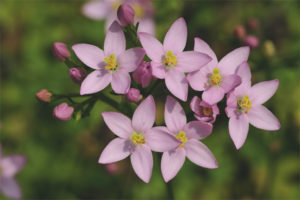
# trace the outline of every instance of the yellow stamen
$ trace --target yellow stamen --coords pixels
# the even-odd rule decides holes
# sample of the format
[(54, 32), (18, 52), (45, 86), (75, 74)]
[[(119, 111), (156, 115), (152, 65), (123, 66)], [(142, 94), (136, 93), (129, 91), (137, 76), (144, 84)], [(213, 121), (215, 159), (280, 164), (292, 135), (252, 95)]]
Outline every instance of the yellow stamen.
[(167, 51), (166, 55), (165, 56), (165, 60), (164, 58), (163, 63), (166, 67), (168, 69), (173, 66), (176, 66), (177, 64), (177, 57), (174, 55), (173, 55), (172, 51)]
[(180, 131), (176, 136), (176, 138), (180, 140), (182, 142), (179, 146), (179, 148), (182, 148), (184, 146), (184, 142), (185, 144), (188, 140), (188, 137), (187, 139), (186, 135), (184, 131)]
[(135, 16), (138, 18), (142, 18), (143, 17), (145, 12), (144, 7), (140, 4), (136, 3), (138, 4), (133, 4), (132, 6), (135, 13)]
[(112, 71), (116, 71), (118, 68), (116, 60), (116, 58), (115, 54), (111, 54), (109, 57), (105, 57), (104, 60), (104, 61), (107, 65), (105, 67), (106, 70)]
[(241, 111), (246, 113), (247, 114), (252, 106), (252, 102), (249, 100), (249, 96), (248, 95), (244, 95), (243, 98), (239, 99), (238, 100), (238, 109)]
[(212, 74), (210, 78), (210, 81), (211, 85), (219, 85), (221, 83), (222, 77), (220, 74), (220, 72), (218, 68), (214, 68)]
[(145, 144), (145, 136), (144, 138), (143, 134), (139, 133), (136, 133), (136, 132), (132, 134), (130, 138), (133, 143), (134, 144), (138, 144), (140, 145)]

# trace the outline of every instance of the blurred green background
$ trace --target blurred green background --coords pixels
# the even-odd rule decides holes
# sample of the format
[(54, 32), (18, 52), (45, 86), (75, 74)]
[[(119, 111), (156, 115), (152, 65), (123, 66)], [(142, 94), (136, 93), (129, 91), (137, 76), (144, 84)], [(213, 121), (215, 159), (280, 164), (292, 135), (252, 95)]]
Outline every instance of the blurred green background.
[[(80, 11), (84, 1), (3, 0), (0, 2), (1, 72), (0, 88), (1, 96), (0, 102), (1, 142), (5, 154), (22, 153), (28, 157), (27, 165), (16, 177), (22, 189), (24, 199), (167, 199), (166, 185), (161, 177), (159, 156), (155, 154), (153, 175), (149, 184), (145, 184), (134, 174), (129, 159), (116, 163), (117, 172), (113, 174), (108, 172), (106, 167), (97, 163), (100, 154), (104, 147), (114, 136), (103, 123), (100, 112), (114, 109), (105, 104), (98, 102), (89, 117), (78, 121), (59, 122), (52, 117), (53, 105), (38, 102), (34, 94), (43, 87), (58, 93), (79, 93), (79, 85), (74, 84), (69, 77), (67, 67), (53, 56), (51, 50), (53, 42), (60, 41), (70, 46), (77, 43), (89, 43), (103, 47), (104, 37), (104, 21), (94, 21), (83, 16)], [(189, 35), (186, 49), (193, 49), (193, 38), (197, 36), (206, 41), (215, 51), (219, 59), (232, 50), (244, 44), (235, 37), (234, 30), (237, 25), (244, 25), (249, 33), (258, 37), (260, 41), (259, 47), (251, 50), (249, 61), (252, 72), (252, 83), (278, 78), (280, 82), (279, 89), (266, 105), (281, 121), (281, 130), (272, 132), (261, 130), (251, 127), (245, 145), (237, 152), (228, 132), (228, 120), (223, 111), (217, 119), (212, 135), (202, 141), (211, 149), (219, 164), (219, 168), (214, 170), (198, 167), (187, 160), (178, 175), (171, 181), (176, 199), (300, 199), (299, 133), (300, 121), (300, 30), (299, 1), (288, 0), (284, 1), (200, 1), (158, 0), (153, 1), (155, 8), (156, 36), (161, 40), (174, 20), (183, 16), (187, 22)], [(260, 24), (256, 30), (250, 30), (246, 22), (255, 17)], [(265, 43), (268, 39), (275, 45), (275, 53), (270, 52)], [(163, 102), (158, 103), (159, 108), (163, 108)]]

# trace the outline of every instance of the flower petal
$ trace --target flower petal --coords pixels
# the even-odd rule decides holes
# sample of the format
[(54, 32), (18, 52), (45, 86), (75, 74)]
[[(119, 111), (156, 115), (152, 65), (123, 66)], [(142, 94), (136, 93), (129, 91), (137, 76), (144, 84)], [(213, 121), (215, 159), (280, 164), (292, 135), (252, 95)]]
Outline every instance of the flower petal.
[(279, 85), (279, 80), (277, 79), (273, 79), (275, 80), (261, 82), (254, 85), (250, 88), (249, 94), (250, 100), (251, 98), (252, 105), (259, 105), (264, 103), (272, 97), (276, 91)]
[(153, 35), (155, 34), (155, 24), (152, 18), (144, 18), (139, 21), (138, 32), (137, 30), (138, 34), (140, 32), (145, 32), (150, 34)]
[(121, 53), (125, 51), (126, 46), (126, 42), (124, 33), (119, 24), (117, 21), (114, 21), (109, 28), (107, 32), (106, 37), (104, 43), (104, 48), (105, 56), (107, 57), (111, 55), (111, 54), (115, 54), (116, 57), (118, 57)]
[(249, 110), (248, 115), (248, 119), (250, 124), (257, 128), (263, 129), (266, 130), (279, 130), (280, 128), (280, 124), (279, 120), (275, 117), (271, 111), (270, 111), (265, 107), (261, 105), (257, 105)]
[(132, 166), (135, 172), (140, 179), (147, 183), (149, 183), (152, 173), (153, 164), (153, 160), (152, 153), (150, 149), (147, 145), (143, 145), (141, 146), (137, 146), (137, 147), (130, 157)]
[(212, 60), (206, 65), (208, 65), (217, 66), (218, 62), (217, 58), (214, 52), (207, 43), (199, 38), (196, 37), (194, 40), (194, 51), (200, 52), (206, 54), (211, 57)]
[(172, 70), (172, 69), (166, 72), (165, 82), (168, 89), (172, 94), (183, 101), (185, 101), (187, 100), (188, 92), (188, 84), (185, 76), (183, 72), (180, 72), (176, 70)]
[(21, 191), (19, 186), (17, 182), (12, 178), (1, 177), (0, 180), (0, 189), (3, 193), (5, 195), (10, 198), (15, 199), (21, 199), (22, 197)]
[(155, 102), (152, 95), (149, 95), (136, 109), (133, 115), (132, 121), (132, 125), (133, 127), (137, 132), (144, 133), (152, 127), (154, 123), (156, 114), (156, 107)]
[(187, 76), (187, 79), (190, 85), (194, 90), (198, 91), (202, 91), (206, 89), (206, 84), (208, 81), (208, 75), (202, 67), (199, 71), (191, 73)]
[(82, 13), (86, 16), (93, 19), (105, 19), (111, 10), (110, 8), (111, 8), (109, 4), (105, 1), (91, 1), (86, 3), (85, 3), (83, 7), (82, 8)]
[(127, 138), (134, 132), (131, 125), (131, 120), (126, 116), (120, 113), (116, 112), (102, 112), (102, 116), (104, 120), (105, 123), (114, 134), (120, 137), (125, 139)]
[(12, 156), (3, 157), (0, 162), (1, 166), (1, 177), (8, 177), (6, 178), (12, 177), (23, 168), (27, 160), (25, 156), (19, 155), (10, 155)]
[(123, 69), (127, 71), (128, 72), (133, 72), (139, 65), (143, 59), (144, 58), (145, 52), (142, 48), (136, 47), (137, 48), (133, 48), (129, 49), (119, 55), (118, 60), (120, 69)]
[(192, 140), (188, 140), (185, 144), (184, 147), (186, 151), (186, 155), (190, 161), (196, 164), (197, 165), (207, 168), (212, 168), (210, 169), (217, 168), (218, 168), (218, 165), (216, 160), (214, 156), (210, 150), (209, 151), (208, 147), (201, 142), (196, 140), (197, 139), (190, 139)]
[(241, 79), (238, 75), (232, 74), (233, 75), (228, 75), (223, 77), (221, 84), (221, 86), (224, 90), (225, 94), (226, 93), (232, 90), (236, 87), (241, 84)]
[(166, 71), (167, 73), (165, 66), (161, 63), (157, 63), (159, 62), (152, 61), (151, 63), (152, 75), (157, 78), (162, 79), (164, 79), (166, 75)]
[(120, 69), (113, 73), (112, 76), (112, 88), (115, 93), (120, 94), (126, 94), (130, 88), (131, 80), (130, 76), (128, 72), (121, 69)]
[(160, 128), (159, 128), (153, 127), (155, 128), (150, 129), (145, 135), (147, 145), (150, 147), (152, 151), (160, 152), (164, 152), (177, 148), (181, 143), (176, 137), (172, 135), (165, 131), (164, 131)]
[(106, 146), (102, 152), (98, 161), (98, 163), (102, 164), (106, 164), (116, 162), (124, 159), (129, 156), (132, 151), (132, 143), (129, 141), (131, 140), (120, 138), (115, 138)]
[(190, 104), (190, 106), (191, 110), (197, 114), (200, 114), (200, 108), (199, 110), (201, 99), (199, 97), (195, 96), (194, 96), (191, 101)]
[(232, 116), (229, 120), (229, 131), (231, 138), (233, 141), (237, 149), (241, 148), (243, 145), (247, 137), (249, 126), (248, 120), (246, 115), (244, 114), (239, 114), (241, 115), (236, 115)]
[(163, 47), (161, 43), (153, 36), (150, 34), (142, 32), (140, 32), (139, 34), (138, 32), (138, 37), (148, 57), (153, 61), (158, 62), (156, 63), (161, 63), (164, 55)]
[(178, 64), (177, 62), (176, 68), (182, 72), (191, 72), (199, 70), (200, 68), (204, 66), (211, 61), (211, 57), (210, 57), (206, 54), (194, 51), (186, 51), (177, 54), (177, 58)]
[(250, 48), (248, 47), (241, 47), (232, 51), (223, 57), (220, 61), (218, 65), (219, 68), (223, 70), (221, 71), (225, 74), (224, 75), (234, 74), (239, 65), (248, 60), (248, 57), (250, 52)]
[(173, 23), (165, 36), (163, 44), (165, 52), (170, 51), (171, 51), (176, 54), (177, 53), (182, 52), (186, 45), (187, 37), (187, 26), (185, 21), (182, 17), (178, 19)]
[(243, 62), (239, 67), (237, 70), (236, 74), (241, 77), (242, 82), (243, 86), (245, 84), (249, 87), (251, 87), (251, 74), (250, 67), (247, 62)]
[(84, 80), (81, 85), (80, 92), (81, 95), (90, 94), (98, 92), (102, 90), (111, 82), (112, 78), (111, 74), (109, 73), (105, 70), (96, 70), (92, 72), (84, 79)]
[(209, 104), (212, 105), (217, 103), (223, 99), (225, 92), (224, 94), (224, 89), (222, 87), (216, 86), (211, 86), (208, 90), (204, 91), (202, 95), (202, 99)]
[(104, 68), (105, 64), (104, 59), (104, 54), (103, 50), (102, 50), (96, 46), (88, 44), (76, 44), (72, 46), (72, 48), (78, 58), (86, 65), (94, 69), (99, 69)]
[(169, 96), (167, 96), (167, 98), (165, 106), (164, 116), (167, 127), (172, 133), (177, 133), (183, 129), (186, 123), (186, 116), (184, 111), (182, 107), (173, 97)]
[(196, 139), (203, 139), (209, 135), (211, 134), (213, 126), (209, 123), (204, 122), (200, 121), (192, 121), (188, 123), (184, 126), (184, 131), (189, 139), (193, 138)]

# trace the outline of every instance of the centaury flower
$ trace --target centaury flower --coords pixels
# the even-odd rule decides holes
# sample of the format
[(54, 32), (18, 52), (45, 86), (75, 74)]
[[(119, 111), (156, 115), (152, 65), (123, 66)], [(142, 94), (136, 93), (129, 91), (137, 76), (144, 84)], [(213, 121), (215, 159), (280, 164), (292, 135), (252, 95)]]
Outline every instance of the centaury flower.
[(119, 94), (123, 94), (127, 93), (130, 87), (131, 80), (130, 77), (129, 72), (133, 72), (138, 66), (141, 62), (145, 54), (144, 50), (138, 47), (126, 50), (126, 42), (124, 34), (118, 22), (114, 22), (110, 27), (107, 33), (104, 44), (104, 51), (97, 47), (93, 45), (87, 44), (77, 44), (72, 46), (72, 48), (79, 59), (86, 65), (91, 68), (95, 69), (95, 71), (89, 74), (84, 80), (81, 85), (80, 92), (81, 95), (94, 93), (98, 92), (102, 90), (110, 83), (114, 92)]
[(195, 96), (194, 96), (190, 103), (190, 107), (191, 109), (194, 113), (195, 118), (196, 118), (201, 121), (205, 122), (214, 123), (216, 119), (216, 117), (219, 113), (219, 109), (217, 105), (218, 104), (211, 105), (200, 99), (199, 97)]
[(192, 121), (188, 123), (187, 122), (186, 116), (184, 111), (180, 104), (172, 97), (168, 96), (165, 107), (165, 120), (167, 127), (158, 127), (162, 130), (166, 131), (180, 142), (179, 146), (167, 152), (164, 152), (162, 157), (161, 164), (161, 169), (164, 180), (167, 182), (176, 176), (176, 175), (184, 164), (185, 158), (187, 156), (189, 160), (197, 165), (208, 168), (217, 168), (218, 166), (217, 162), (215, 158), (209, 149), (201, 142), (198, 140), (204, 138), (208, 136), (212, 131), (212, 124), (199, 121)]
[(230, 93), (228, 94), (226, 112), (229, 118), (229, 132), (232, 139), (237, 149), (242, 147), (248, 135), (249, 123), (255, 127), (266, 130), (278, 130), (280, 127), (280, 123), (276, 117), (265, 107), (262, 104), (264, 103), (273, 96), (277, 89), (280, 81), (276, 79), (274, 80), (261, 82), (256, 84), (251, 87), (251, 74), (249, 66), (245, 61), (238, 69), (237, 73), (242, 79), (242, 84), (236, 88)]
[(217, 103), (223, 99), (225, 93), (229, 92), (234, 88), (241, 83), (240, 77), (234, 73), (238, 67), (242, 62), (247, 61), (250, 51), (249, 47), (241, 47), (236, 49), (224, 56), (219, 63), (215, 54), (208, 44), (199, 38), (195, 38), (195, 43), (194, 50), (200, 52), (208, 54), (212, 59), (209, 63), (198, 71), (189, 74), (187, 78), (191, 86), (195, 90), (200, 91), (204, 91), (202, 95), (202, 100), (212, 105)]
[(109, 128), (118, 138), (113, 139), (104, 149), (99, 159), (99, 163), (106, 164), (116, 162), (124, 159), (130, 155), (131, 163), (134, 170), (138, 177), (148, 184), (152, 175), (153, 161), (151, 150), (159, 152), (164, 152), (177, 147), (181, 143), (172, 136), (163, 130), (156, 128), (152, 128), (155, 118), (156, 109), (154, 100), (152, 96), (148, 96), (137, 108), (134, 113), (132, 120), (120, 113), (114, 112), (103, 112), (102, 115), (105, 122)]
[(182, 18), (178, 18), (172, 25), (168, 31), (164, 39), (163, 45), (153, 36), (149, 34), (145, 33), (139, 33), (138, 36), (141, 43), (146, 52), (147, 56), (152, 60), (151, 64), (153, 77), (154, 76), (160, 79), (165, 79), (166, 86), (173, 95), (184, 101), (188, 100), (187, 99), (188, 91), (188, 85), (185, 74), (187, 72), (192, 72), (200, 69), (201, 67), (210, 62), (211, 58), (206, 54), (194, 51), (187, 51), (183, 52), (186, 45), (187, 35), (187, 28), (185, 20)]

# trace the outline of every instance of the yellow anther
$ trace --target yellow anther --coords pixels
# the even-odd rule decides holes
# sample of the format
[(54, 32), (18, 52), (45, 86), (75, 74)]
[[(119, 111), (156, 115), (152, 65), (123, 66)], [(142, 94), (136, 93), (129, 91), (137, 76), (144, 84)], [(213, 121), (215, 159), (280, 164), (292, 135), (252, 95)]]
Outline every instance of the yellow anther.
[(177, 57), (174, 55), (173, 55), (172, 51), (167, 51), (166, 56), (165, 54), (165, 59), (163, 60), (163, 64), (167, 67), (165, 68), (170, 68), (170, 67), (178, 65), (177, 64)]
[(210, 116), (214, 113), (213, 112), (212, 108), (208, 107), (202, 107), (202, 111), (205, 116)]
[(248, 113), (251, 107), (252, 107), (252, 103), (249, 99), (249, 96), (248, 95), (244, 95), (243, 98), (239, 99), (238, 100), (238, 106), (239, 110), (243, 112)]
[(105, 57), (104, 60), (104, 61), (107, 65), (105, 67), (106, 70), (112, 71), (116, 71), (118, 67), (117, 68), (116, 56), (113, 54), (112, 53), (109, 57)]
[(210, 78), (210, 81), (211, 85), (219, 85), (221, 83), (222, 77), (220, 74), (220, 72), (218, 68), (214, 68), (212, 74)]
[(142, 18), (143, 17), (145, 12), (144, 7), (140, 4), (137, 3), (133, 5), (132, 6), (135, 13), (135, 16), (138, 18)]
[(145, 136), (144, 138), (143, 134), (139, 133), (136, 133), (136, 132), (132, 134), (130, 138), (132, 139), (130, 140), (134, 143), (132, 144), (138, 144), (140, 145), (145, 144)]
[(187, 139), (186, 135), (184, 131), (180, 131), (176, 136), (176, 138), (180, 140), (181, 141), (181, 145), (180, 143), (179, 148), (182, 148), (184, 146), (184, 142), (185, 144), (188, 140), (188, 137)]

